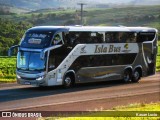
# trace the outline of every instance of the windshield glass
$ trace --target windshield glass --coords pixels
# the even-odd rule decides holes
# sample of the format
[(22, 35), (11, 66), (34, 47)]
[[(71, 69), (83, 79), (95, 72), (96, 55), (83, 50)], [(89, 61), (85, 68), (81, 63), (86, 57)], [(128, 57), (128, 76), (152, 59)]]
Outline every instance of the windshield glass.
[(37, 48), (44, 48), (49, 46), (51, 42), (53, 35), (53, 33), (51, 32), (36, 32), (32, 31), (34, 32), (27, 32), (22, 39), (21, 44), (22, 47)]
[(18, 51), (17, 62), (17, 68), (21, 70), (25, 70), (36, 71), (44, 71), (45, 69), (45, 59), (43, 60), (40, 59), (40, 53), (36, 52), (28, 52), (20, 51), (19, 53)]

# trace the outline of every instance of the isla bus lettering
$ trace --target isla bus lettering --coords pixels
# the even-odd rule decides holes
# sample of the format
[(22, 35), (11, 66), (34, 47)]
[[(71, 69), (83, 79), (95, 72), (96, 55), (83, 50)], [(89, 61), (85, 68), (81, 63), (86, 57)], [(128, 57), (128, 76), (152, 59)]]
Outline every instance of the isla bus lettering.
[(114, 45), (110, 45), (109, 48), (109, 49), (103, 45), (99, 46), (100, 45), (96, 45), (95, 52), (96, 53), (105, 53), (109, 52), (107, 53), (116, 52), (120, 52), (121, 51), (121, 47), (114, 47)]

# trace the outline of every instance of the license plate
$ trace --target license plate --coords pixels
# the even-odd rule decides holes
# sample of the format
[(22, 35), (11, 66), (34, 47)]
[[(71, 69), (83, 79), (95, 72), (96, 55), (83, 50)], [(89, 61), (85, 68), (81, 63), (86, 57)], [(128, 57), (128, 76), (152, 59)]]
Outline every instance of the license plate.
[(28, 82), (24, 82), (25, 85), (30, 85), (32, 83)]

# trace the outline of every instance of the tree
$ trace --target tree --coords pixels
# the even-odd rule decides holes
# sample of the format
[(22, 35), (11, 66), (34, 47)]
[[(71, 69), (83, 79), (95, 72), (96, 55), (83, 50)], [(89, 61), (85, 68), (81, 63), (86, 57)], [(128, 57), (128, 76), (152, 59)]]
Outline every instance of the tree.
[(6, 57), (7, 53), (7, 52), (10, 46), (11, 47), (13, 45), (19, 44), (20, 41), (26, 29), (30, 28), (32, 25), (30, 23), (26, 22), (23, 21), (18, 23), (16, 22), (11, 21), (4, 19), (0, 19), (0, 56), (4, 56), (5, 55)]

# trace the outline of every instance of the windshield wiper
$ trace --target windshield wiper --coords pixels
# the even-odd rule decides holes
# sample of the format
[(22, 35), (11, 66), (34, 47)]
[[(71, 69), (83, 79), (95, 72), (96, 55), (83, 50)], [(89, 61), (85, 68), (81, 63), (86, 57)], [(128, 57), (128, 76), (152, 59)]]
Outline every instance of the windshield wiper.
[(17, 69), (24, 70), (28, 70), (28, 69), (24, 67), (21, 67)]
[(38, 69), (32, 68), (34, 69), (30, 68), (29, 69), (29, 70), (34, 71), (42, 71), (44, 69)]

